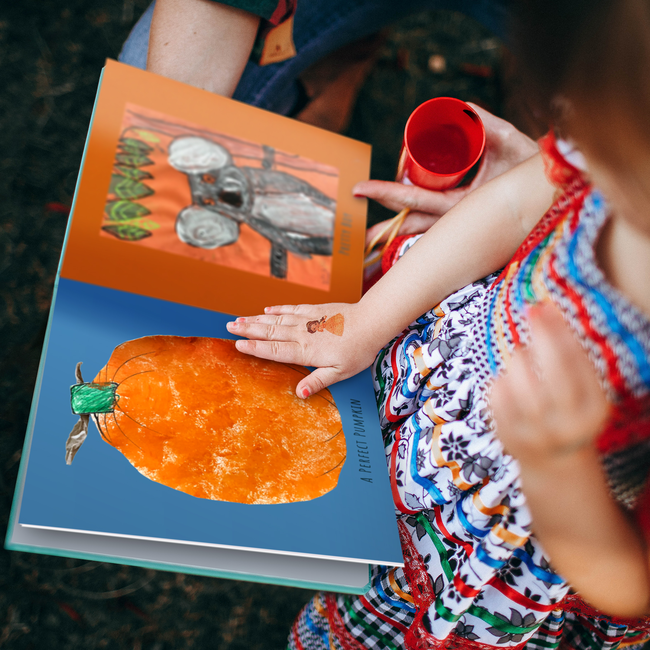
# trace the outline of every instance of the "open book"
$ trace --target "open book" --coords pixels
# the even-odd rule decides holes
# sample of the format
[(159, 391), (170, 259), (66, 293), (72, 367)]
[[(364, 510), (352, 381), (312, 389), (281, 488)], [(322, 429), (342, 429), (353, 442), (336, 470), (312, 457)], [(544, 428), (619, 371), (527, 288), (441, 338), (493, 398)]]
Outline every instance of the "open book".
[[(366, 204), (350, 194), (355, 183), (368, 177), (370, 149), (367, 145), (109, 60), (102, 74), (54, 292), (6, 544), (11, 549), (101, 560), (200, 574), (361, 593), (367, 588), (370, 564), (403, 565), (369, 370), (302, 401), (295, 396), (295, 387), (307, 368), (255, 359), (237, 352), (224, 324), (237, 316), (261, 313), (266, 305), (355, 301), (360, 297)], [(339, 336), (336, 318), (316, 323), (324, 336)]]

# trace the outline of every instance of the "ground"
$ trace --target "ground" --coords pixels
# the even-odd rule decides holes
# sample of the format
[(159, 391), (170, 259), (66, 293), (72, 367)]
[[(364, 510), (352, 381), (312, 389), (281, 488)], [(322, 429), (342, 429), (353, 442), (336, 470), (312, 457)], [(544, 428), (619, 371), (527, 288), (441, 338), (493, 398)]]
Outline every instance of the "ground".
[[(4, 1), (0, 10), (0, 336), (0, 393), (4, 407), (0, 422), (0, 519), (3, 539), (8, 519), (56, 270), (99, 73), (106, 57), (115, 57), (134, 22), (147, 5), (141, 0), (59, 0)], [(304, 590), (206, 578), (0, 550), (0, 648), (31, 649), (182, 650), (186, 648), (230, 650), (281, 650), (295, 615), (311, 594)], [(453, 12), (433, 12), (410, 17), (391, 28), (373, 69), (361, 91), (346, 135), (373, 144), (372, 177), (390, 180), (394, 174), (403, 128), (409, 113), (420, 103), (434, 96), (453, 96), (475, 102), (502, 116), (505, 109), (503, 73), (507, 59), (500, 43), (490, 32), (468, 18)], [(371, 222), (391, 216), (386, 210), (371, 206)]]

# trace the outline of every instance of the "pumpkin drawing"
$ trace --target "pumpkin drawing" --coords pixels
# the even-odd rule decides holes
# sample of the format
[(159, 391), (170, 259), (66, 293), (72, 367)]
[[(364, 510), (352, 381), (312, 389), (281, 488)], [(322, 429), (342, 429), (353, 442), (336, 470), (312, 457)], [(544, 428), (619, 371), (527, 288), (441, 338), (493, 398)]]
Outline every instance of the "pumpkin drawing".
[(89, 418), (93, 418), (104, 440), (121, 452), (140, 473), (152, 480), (197, 497), (246, 504), (271, 504), (307, 501), (321, 496), (336, 487), (346, 454), (346, 445), (339, 412), (329, 391), (325, 390), (305, 400), (296, 397), (295, 388), (300, 379), (309, 372), (306, 368), (259, 359), (237, 352), (233, 340), (171, 336), (148, 336), (120, 344), (91, 383), (84, 383), (77, 364), (77, 384), (71, 387), (72, 410), (81, 416), (67, 442), (66, 462), (70, 463), (86, 437)]

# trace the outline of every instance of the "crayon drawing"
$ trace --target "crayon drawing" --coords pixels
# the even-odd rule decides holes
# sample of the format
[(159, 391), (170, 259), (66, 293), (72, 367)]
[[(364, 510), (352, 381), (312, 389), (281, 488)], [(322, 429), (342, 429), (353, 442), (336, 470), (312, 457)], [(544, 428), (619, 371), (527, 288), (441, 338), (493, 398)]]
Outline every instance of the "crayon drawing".
[(259, 359), (237, 352), (234, 340), (175, 336), (148, 336), (120, 344), (92, 382), (84, 383), (78, 363), (76, 371), (77, 384), (71, 387), (71, 410), (80, 416), (66, 443), (66, 462), (70, 465), (87, 436), (89, 419), (93, 419), (103, 439), (121, 452), (138, 471), (151, 480), (200, 498), (248, 504), (272, 504), (310, 501), (335, 489), (346, 455), (346, 443), (340, 415), (330, 392), (326, 389), (304, 400), (295, 397), (297, 382), (309, 372), (306, 368)]
[(330, 282), (338, 181), (338, 169), (256, 143), (211, 131), (149, 109), (126, 104), (101, 230), (103, 236), (324, 290), (329, 290)]

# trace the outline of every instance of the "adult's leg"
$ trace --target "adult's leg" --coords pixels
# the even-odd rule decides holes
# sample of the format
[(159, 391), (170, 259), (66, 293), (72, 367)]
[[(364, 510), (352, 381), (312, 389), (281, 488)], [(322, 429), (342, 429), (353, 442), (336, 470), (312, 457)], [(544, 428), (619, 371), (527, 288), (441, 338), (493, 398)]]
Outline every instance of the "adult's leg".
[(444, 8), (461, 10), (480, 21), (501, 35), (504, 30), (506, 13), (500, 0), (418, 0), (407, 2), (396, 0), (364, 0), (353, 2), (349, 0), (307, 0), (299, 3), (295, 18), (294, 39), (298, 55), (291, 60), (263, 67), (249, 62), (234, 95), (235, 99), (278, 112), (285, 112), (286, 97), (296, 98), (296, 79), (304, 70), (330, 53), (347, 44), (372, 34), (406, 16), (423, 10)]
[[(304, 70), (330, 53), (345, 45), (374, 33), (409, 14), (430, 9), (454, 9), (466, 13), (481, 22), (502, 38), (506, 37), (507, 17), (506, 0), (417, 0), (406, 2), (395, 0), (302, 0), (298, 5), (294, 23), (294, 39), (297, 55), (291, 59), (280, 63), (263, 66), (248, 62), (233, 97), (237, 100), (283, 114), (291, 114), (301, 96), (298, 77)], [(153, 2), (134, 27), (119, 56), (119, 61), (145, 69), (150, 27), (154, 4)]]
[(155, 1), (153, 1), (137, 22), (131, 31), (118, 56), (118, 60), (129, 65), (142, 69), (146, 69), (149, 40), (149, 35), (153, 13), (155, 5)]

